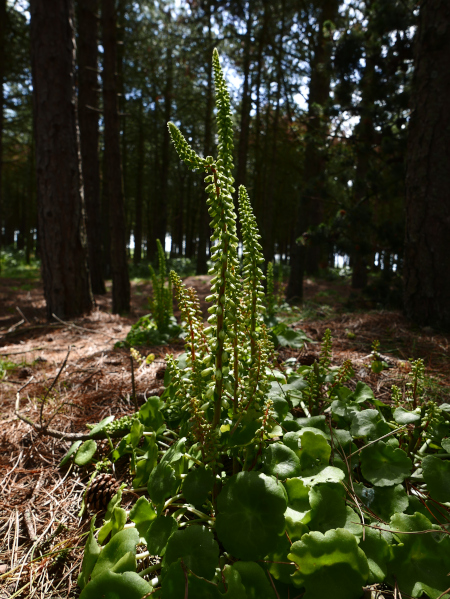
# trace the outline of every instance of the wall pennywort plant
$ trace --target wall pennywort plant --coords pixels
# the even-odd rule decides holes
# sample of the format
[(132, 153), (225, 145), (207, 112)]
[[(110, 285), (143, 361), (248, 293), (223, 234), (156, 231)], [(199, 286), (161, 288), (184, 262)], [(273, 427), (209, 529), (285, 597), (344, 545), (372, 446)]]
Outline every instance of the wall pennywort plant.
[(242, 270), (237, 257), (238, 241), (233, 196), (233, 137), (230, 101), (217, 52), (213, 53), (219, 141), (217, 158), (198, 156), (174, 124), (168, 124), (177, 153), (188, 167), (205, 175), (212, 229), (212, 276), (208, 326), (204, 326), (197, 297), (173, 271), (170, 275), (186, 330), (186, 353), (177, 359), (169, 356), (163, 397), (151, 397), (127, 423), (129, 431), (112, 451), (113, 461), (129, 454), (135, 492), (143, 492), (128, 513), (121, 506), (122, 490), (111, 500), (102, 527), (96, 532), (93, 518), (78, 582), (82, 590), (80, 599), (96, 599), (100, 596), (134, 599), (150, 596), (165, 599), (249, 599), (254, 598), (359, 599), (365, 585), (386, 582), (411, 597), (449, 598), (450, 544), (448, 529), (450, 522), (450, 407), (423, 400), (422, 369), (415, 365), (405, 397), (396, 387), (394, 403), (377, 400), (370, 387), (363, 383), (347, 386), (354, 375), (350, 361), (337, 368), (331, 366), (332, 342), (330, 331), (325, 334), (318, 362), (298, 368), (287, 362), (283, 373), (273, 369), (273, 347), (264, 323), (263, 260), (257, 227), (245, 187), (237, 190), (243, 249)]

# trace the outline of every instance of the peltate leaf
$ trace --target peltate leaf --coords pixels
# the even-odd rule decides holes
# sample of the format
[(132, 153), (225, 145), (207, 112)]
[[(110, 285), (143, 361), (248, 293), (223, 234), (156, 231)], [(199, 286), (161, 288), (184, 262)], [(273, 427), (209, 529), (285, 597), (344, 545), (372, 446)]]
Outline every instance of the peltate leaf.
[(413, 423), (419, 421), (421, 418), (420, 414), (413, 412), (408, 411), (401, 407), (399, 407), (394, 410), (393, 415), (394, 420), (399, 424), (403, 425)]
[(93, 457), (97, 449), (97, 444), (93, 439), (88, 439), (80, 446), (75, 456), (74, 461), (78, 466), (83, 466), (89, 463)]
[(199, 599), (221, 599), (221, 595), (218, 590), (217, 585), (207, 581), (202, 578), (194, 577), (182, 563), (179, 559), (168, 567), (162, 582), (162, 599), (180, 599), (186, 597), (186, 585), (187, 587), (187, 596)]
[[(432, 599), (436, 599), (450, 587), (448, 574), (450, 570), (450, 540), (447, 535), (430, 532), (422, 534), (396, 534), (400, 544), (392, 546), (393, 558), (388, 564), (388, 580), (392, 585), (396, 579), (400, 592), (415, 597), (420, 597), (424, 592)], [(396, 514), (391, 518), (390, 526), (393, 531), (399, 531), (410, 533), (432, 529), (439, 530), (439, 527), (435, 526), (422, 514), (417, 513), (412, 516), (404, 514)], [(446, 593), (441, 599), (448, 599), (450, 593)]]
[(216, 566), (218, 565), (219, 551), (219, 547), (211, 531), (204, 526), (191, 526), (185, 529), (177, 531), (172, 534), (167, 544), (163, 565), (166, 568), (179, 559), (183, 560), (184, 565), (195, 574), (210, 580), (214, 575)]
[(431, 497), (437, 501), (444, 503), (450, 502), (450, 462), (443, 460), (436, 456), (429, 455), (424, 458), (422, 462), (423, 476), (424, 480), (427, 484), (427, 487)]
[(365, 478), (373, 484), (377, 486), (391, 486), (402, 482), (411, 474), (412, 464), (410, 459), (403, 450), (397, 448), (395, 449), (383, 441), (380, 441), (363, 449), (361, 453), (361, 469)]
[(283, 485), (273, 478), (261, 473), (251, 472), (240, 472), (229, 479), (218, 496), (217, 503), (216, 531), (219, 539), (223, 544), (226, 550), (234, 556), (244, 560), (262, 559), (268, 553), (280, 534), (284, 532), (285, 523), (284, 515), (287, 505), (287, 497)]
[(348, 395), (346, 399), (348, 401), (355, 402), (359, 404), (367, 401), (371, 402), (374, 398), (374, 394), (371, 388), (366, 384), (358, 380), (355, 391)]
[(369, 441), (377, 439), (390, 432), (391, 430), (387, 424), (382, 421), (378, 411), (373, 409), (367, 409), (353, 415), (350, 431), (351, 435), (356, 438), (367, 438)]
[(390, 559), (390, 552), (389, 545), (385, 537), (381, 531), (366, 527), (364, 534), (364, 538), (360, 543), (360, 547), (364, 552), (367, 558), (369, 567), (369, 573), (368, 584), (382, 583), (385, 579), (387, 574), (387, 564)]
[(247, 599), (275, 599), (275, 594), (273, 589), (270, 584), (266, 574), (262, 568), (254, 562), (236, 561), (232, 567), (239, 572), (242, 583), (245, 588)]
[(195, 505), (202, 505), (207, 499), (209, 494), (213, 489), (215, 477), (211, 470), (204, 468), (197, 468), (190, 471), (184, 480), (182, 490), (186, 501)]
[(83, 441), (79, 440), (73, 443), (67, 452), (64, 456), (59, 465), (59, 467), (61, 467), (65, 465), (69, 460), (72, 455), (74, 455), (82, 443), (82, 442)]
[(401, 513), (408, 509), (409, 500), (404, 487), (400, 484), (387, 487), (377, 487), (368, 488), (361, 484), (354, 483), (354, 488), (357, 495), (361, 502), (369, 508), (373, 512), (388, 523), (394, 513)]
[(263, 466), (264, 470), (267, 474), (275, 476), (281, 480), (285, 480), (287, 478), (295, 477), (300, 474), (300, 461), (294, 451), (285, 445), (280, 443), (276, 443), (269, 446), (263, 453)]
[(362, 536), (362, 526), (359, 526), (360, 518), (345, 502), (346, 491), (343, 485), (335, 483), (325, 483), (314, 486), (309, 493), (309, 497), (311, 508), (311, 520), (308, 524), (309, 530), (316, 530), (324, 533), (331, 529), (344, 528), (348, 530), (357, 537)]
[(90, 582), (82, 592), (79, 599), (97, 599), (104, 597), (110, 599), (140, 599), (152, 592), (153, 588), (150, 584), (134, 572), (127, 572), (119, 574), (106, 570)]
[(330, 596), (334, 599), (359, 599), (362, 594), (362, 588), (368, 578), (369, 570), (366, 556), (358, 546), (354, 535), (344, 529), (329, 530), (324, 535), (319, 532), (312, 532), (303, 536), (301, 540), (293, 543), (288, 558), (296, 563), (297, 570), (293, 577), (297, 585), (304, 585), (306, 592), (303, 599), (322, 599)]

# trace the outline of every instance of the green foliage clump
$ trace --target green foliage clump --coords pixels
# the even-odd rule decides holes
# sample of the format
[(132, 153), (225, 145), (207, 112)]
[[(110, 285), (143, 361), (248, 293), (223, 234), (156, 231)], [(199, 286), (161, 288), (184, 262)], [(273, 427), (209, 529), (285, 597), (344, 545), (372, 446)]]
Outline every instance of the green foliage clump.
[[(284, 373), (273, 370), (273, 349), (264, 320), (261, 257), (258, 232), (245, 188), (239, 188), (239, 210), (244, 250), (242, 270), (237, 259), (237, 238), (233, 201), (231, 112), (217, 51), (213, 58), (218, 109), (219, 158), (197, 156), (174, 125), (169, 125), (175, 148), (189, 167), (206, 173), (209, 212), (212, 219), (213, 263), (208, 327), (204, 325), (195, 291), (186, 288), (176, 273), (170, 275), (185, 325), (185, 355), (169, 358), (164, 396), (149, 398), (132, 420), (129, 431), (111, 452), (113, 461), (129, 454), (135, 492), (145, 491), (128, 514), (120, 507), (121, 491), (112, 499), (97, 537), (92, 523), (79, 579), (83, 599), (90, 599), (112, 591), (120, 598), (151, 596), (178, 599), (182, 596), (243, 599), (303, 596), (307, 599), (321, 599), (330, 594), (343, 599), (360, 599), (364, 586), (386, 582), (411, 597), (449, 598), (450, 542), (445, 525), (450, 521), (450, 496), (448, 454), (450, 450), (450, 406), (426, 402), (420, 394), (421, 365), (414, 366), (411, 376), (413, 388), (404, 399), (394, 390), (396, 403), (377, 400), (368, 384), (348, 382), (355, 376), (350, 361), (333, 368), (331, 331), (325, 331), (318, 360), (310, 366), (294, 367), (295, 359), (285, 366)], [(145, 568), (141, 560), (151, 554), (158, 561)], [(411, 411), (409, 397), (416, 398), (417, 407)], [(148, 552), (135, 549), (145, 542)]]
[(143, 345), (160, 345), (169, 343), (171, 340), (179, 337), (182, 330), (178, 325), (173, 315), (173, 295), (171, 279), (167, 276), (167, 271), (165, 253), (159, 239), (157, 239), (158, 262), (159, 266), (157, 274), (151, 265), (149, 266), (152, 283), (152, 294), (149, 300), (150, 315), (146, 315), (140, 318), (131, 328), (125, 340), (116, 344), (116, 347), (135, 347)]

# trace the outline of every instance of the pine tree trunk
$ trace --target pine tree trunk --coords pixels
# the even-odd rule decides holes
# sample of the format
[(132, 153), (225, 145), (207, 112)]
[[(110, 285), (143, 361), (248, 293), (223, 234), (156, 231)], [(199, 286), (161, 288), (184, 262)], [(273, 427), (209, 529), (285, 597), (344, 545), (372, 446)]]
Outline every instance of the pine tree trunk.
[(137, 171), (136, 184), (135, 207), (134, 241), (134, 250), (133, 261), (136, 265), (140, 263), (142, 258), (142, 238), (143, 200), (143, 185), (144, 163), (144, 134), (143, 111), (143, 101), (141, 95), (140, 99), (137, 150)]
[[(338, 11), (338, 0), (324, 0), (322, 10), (319, 18), (317, 42), (314, 49), (314, 56), (311, 66), (311, 76), (308, 103), (308, 121), (306, 135), (307, 140), (305, 153), (304, 174), (304, 188), (301, 200), (303, 206), (298, 211), (295, 238), (299, 237), (311, 226), (317, 226), (323, 220), (323, 209), (324, 191), (323, 186), (325, 179), (323, 175), (326, 159), (323, 149), (326, 144), (326, 137), (328, 133), (328, 119), (326, 115), (326, 105), (329, 99), (331, 79), (329, 65), (331, 50), (330, 38), (324, 36), (324, 26), (327, 21), (334, 22)], [(318, 273), (321, 249), (316, 246), (310, 246), (306, 248), (299, 248), (294, 246), (291, 250), (291, 271), (287, 293), (289, 298), (296, 298), (300, 300), (303, 296), (303, 274), (305, 269), (308, 274)], [(319, 105), (324, 110), (322, 115), (318, 109)], [(293, 264), (297, 259), (304, 265), (298, 264)]]
[[(2, 183), (3, 161), (3, 115), (4, 95), (3, 86), (5, 70), (5, 47), (6, 25), (6, 0), (0, 0), (0, 255), (1, 257), (2, 245), (3, 219), (3, 204)], [(0, 273), (1, 271), (1, 260), (0, 262)]]
[(78, 0), (78, 37), (77, 44), (79, 72), (78, 77), (78, 109), (80, 130), (81, 150), (86, 216), (89, 262), (92, 289), (94, 293), (102, 294), (106, 292), (102, 274), (102, 260), (99, 162), (98, 95), (99, 91), (97, 79), (98, 65), (98, 48), (97, 44), (98, 28), (98, 0)]
[(122, 169), (120, 147), (120, 130), (118, 108), (116, 71), (117, 59), (116, 13), (114, 0), (102, 0), (103, 49), (104, 47), (103, 64), (104, 133), (104, 153), (107, 197), (109, 201), (109, 220), (110, 230), (113, 313), (124, 313), (130, 310), (130, 286), (127, 261), (126, 246), (126, 226), (123, 191)]
[(247, 160), (249, 136), (251, 101), (251, 88), (250, 73), (251, 57), (252, 35), (252, 20), (251, 3), (249, 3), (249, 12), (247, 21), (244, 47), (243, 68), (243, 80), (240, 123), (240, 130), (238, 150), (238, 154), (235, 189), (238, 189), (240, 185), (246, 185)]
[(450, 5), (447, 0), (429, 0), (421, 4), (415, 51), (415, 68), (412, 97), (412, 110), (407, 153), (406, 200), (406, 228), (404, 270), (404, 305), (407, 316), (421, 324), (450, 329), (450, 278), (448, 274), (450, 250), (450, 73)]
[(165, 64), (166, 64), (166, 83), (164, 93), (163, 132), (162, 141), (160, 171), (160, 190), (157, 209), (154, 214), (155, 224), (155, 232), (156, 236), (153, 242), (153, 257), (156, 253), (156, 239), (159, 239), (164, 249), (167, 230), (167, 220), (168, 212), (169, 192), (168, 181), (169, 175), (171, 144), (169, 131), (166, 123), (171, 120), (172, 112), (173, 65), (172, 54), (172, 48), (168, 46)]
[(74, 317), (90, 310), (93, 304), (87, 260), (87, 250), (83, 202), (83, 194), (74, 80), (75, 64), (75, 44), (73, 26), (73, 6), (71, 0), (30, 0), (33, 91), (35, 118), (39, 240), (47, 315), (50, 319), (53, 313), (62, 318)]
[[(213, 99), (213, 77), (212, 56), (213, 48), (211, 18), (211, 0), (208, 0), (206, 7), (206, 13), (208, 26), (207, 65), (207, 81), (205, 115), (204, 128), (204, 157), (212, 154), (212, 121)], [(199, 234), (197, 252), (196, 275), (207, 274), (207, 241), (209, 230), (209, 217), (207, 205), (207, 194), (203, 191), (201, 199), (201, 205), (199, 208)]]

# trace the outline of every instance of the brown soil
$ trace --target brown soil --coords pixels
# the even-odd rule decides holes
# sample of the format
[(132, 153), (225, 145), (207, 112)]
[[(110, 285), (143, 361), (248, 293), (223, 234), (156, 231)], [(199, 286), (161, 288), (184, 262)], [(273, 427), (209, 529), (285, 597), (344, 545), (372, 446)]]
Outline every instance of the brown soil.
[[(18, 393), (20, 398), (20, 412), (34, 422), (51, 423), (51, 428), (68, 433), (87, 433), (86, 424), (98, 422), (110, 414), (121, 415), (133, 412), (131, 364), (128, 350), (114, 349), (114, 343), (125, 338), (132, 324), (147, 311), (148, 283), (132, 283), (132, 313), (125, 317), (112, 315), (110, 294), (96, 297), (97, 307), (91, 314), (68, 323), (46, 322), (42, 285), (34, 280), (0, 279), (0, 599), (41, 597), (45, 593), (53, 597), (78, 597), (76, 582), (89, 519), (78, 517), (83, 491), (92, 471), (72, 466), (68, 471), (57, 467), (71, 443), (43, 435), (15, 416), (14, 408)], [(450, 392), (449, 353), (450, 336), (412, 326), (399, 312), (380, 310), (349, 312), (345, 304), (352, 295), (348, 285), (307, 280), (306, 285), (306, 307), (303, 312), (296, 310), (286, 315), (294, 327), (302, 328), (312, 340), (301, 352), (287, 349), (279, 351), (283, 360), (292, 355), (307, 360), (318, 352), (318, 342), (329, 327), (334, 337), (333, 360), (337, 365), (350, 358), (354, 363), (356, 376), (372, 386), (380, 398), (388, 398), (392, 383), (401, 384), (409, 370), (408, 357), (424, 357), (430, 381), (430, 393), (440, 401), (449, 401)], [(157, 375), (167, 353), (178, 353), (184, 349), (181, 342), (176, 345), (141, 349), (142, 354), (154, 353), (157, 359), (150, 365), (135, 366), (135, 390), (137, 403), (142, 404), (147, 396), (161, 393), (162, 380)], [(369, 368), (371, 344), (376, 338), (381, 342), (380, 350), (391, 368), (375, 376)], [(185, 282), (197, 289), (204, 309), (204, 298), (209, 292), (209, 277), (189, 277)], [(119, 480), (126, 480), (127, 469), (119, 464), (115, 473)], [(126, 503), (134, 498), (129, 494), (124, 497)]]

